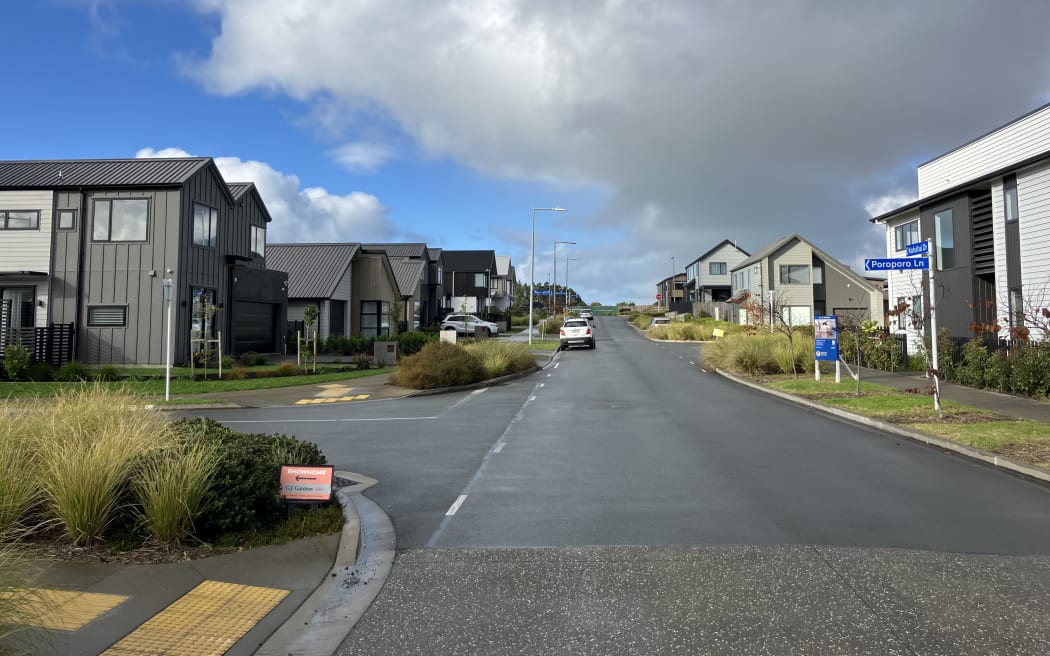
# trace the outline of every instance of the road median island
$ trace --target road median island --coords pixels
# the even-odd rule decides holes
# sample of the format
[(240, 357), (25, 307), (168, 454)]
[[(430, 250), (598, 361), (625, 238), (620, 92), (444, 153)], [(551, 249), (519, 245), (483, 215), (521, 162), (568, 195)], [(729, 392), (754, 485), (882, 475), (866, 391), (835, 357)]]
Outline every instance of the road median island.
[(747, 378), (716, 368), (720, 375), (757, 390), (898, 436), (953, 452), (1034, 479), (1050, 483), (1050, 428), (1042, 422), (1016, 418), (950, 401), (944, 401), (944, 417), (939, 417), (933, 407), (932, 399), (920, 390), (903, 391), (889, 387), (864, 383), (859, 397), (853, 381), (837, 384), (831, 381), (796, 380), (789, 376), (767, 376)]

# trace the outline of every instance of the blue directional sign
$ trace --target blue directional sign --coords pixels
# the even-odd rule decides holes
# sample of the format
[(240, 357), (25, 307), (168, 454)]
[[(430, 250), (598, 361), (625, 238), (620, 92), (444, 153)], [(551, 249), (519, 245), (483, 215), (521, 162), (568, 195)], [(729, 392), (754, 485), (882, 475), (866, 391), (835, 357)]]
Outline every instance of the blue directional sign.
[(865, 271), (881, 271), (898, 270), (929, 269), (929, 259), (925, 257), (918, 257), (914, 258), (875, 258), (865, 259)]
[(929, 242), (925, 241), (914, 243), (906, 246), (906, 255), (910, 256), (928, 254), (929, 252)]
[(551, 295), (551, 291), (549, 290), (537, 290), (533, 291), (534, 295)]

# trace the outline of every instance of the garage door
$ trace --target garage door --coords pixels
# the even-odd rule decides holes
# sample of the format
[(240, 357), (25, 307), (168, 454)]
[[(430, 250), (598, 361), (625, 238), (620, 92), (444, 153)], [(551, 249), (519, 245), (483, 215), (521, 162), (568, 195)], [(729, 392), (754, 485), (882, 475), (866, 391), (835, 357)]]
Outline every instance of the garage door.
[(237, 354), (249, 351), (264, 353), (274, 352), (276, 341), (275, 330), (276, 326), (275, 315), (278, 306), (274, 304), (242, 301), (237, 301), (234, 305), (233, 330), (234, 334), (233, 347)]

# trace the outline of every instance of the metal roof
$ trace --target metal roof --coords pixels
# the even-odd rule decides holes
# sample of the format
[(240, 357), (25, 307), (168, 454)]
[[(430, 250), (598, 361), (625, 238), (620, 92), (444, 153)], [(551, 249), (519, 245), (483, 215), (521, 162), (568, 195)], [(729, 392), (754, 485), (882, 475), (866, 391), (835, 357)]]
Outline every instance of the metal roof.
[(254, 183), (248, 182), (229, 182), (227, 185), (235, 201), (238, 200), (255, 185)]
[(363, 249), (370, 252), (379, 251), (385, 252), (389, 257), (410, 258), (428, 258), (426, 244), (422, 243), (372, 243), (361, 245)]
[(741, 248), (734, 242), (728, 239), (724, 239), (724, 240), (699, 257), (695, 259), (687, 265), (687, 268), (693, 264), (700, 262), (707, 258), (726, 245), (731, 245), (737, 250), (745, 255), (745, 257), (750, 256), (750, 253)]
[(227, 186), (234, 201), (238, 202), (246, 195), (254, 196), (262, 214), (265, 218), (267, 222), (271, 222), (272, 218), (254, 182), (229, 182)]
[(496, 275), (505, 277), (509, 276), (512, 270), (510, 256), (500, 256), (496, 255)]
[(411, 296), (415, 294), (421, 279), (423, 268), (427, 263), (422, 260), (404, 257), (389, 257), (390, 264), (395, 276), (400, 294), (403, 296)]
[(360, 244), (267, 244), (266, 263), (268, 269), (286, 272), (288, 276), (288, 299), (318, 299), (331, 298), (339, 281), (350, 266), (352, 261), (360, 249)]
[(0, 161), (0, 188), (116, 187), (171, 186), (181, 185), (202, 168), (212, 164), (211, 158), (148, 158), (126, 159), (4, 161)]
[(496, 271), (495, 252), (491, 250), (445, 250), (443, 254), (444, 258), (444, 267), (446, 271), (461, 272), (482, 272), (487, 270), (491, 272)]

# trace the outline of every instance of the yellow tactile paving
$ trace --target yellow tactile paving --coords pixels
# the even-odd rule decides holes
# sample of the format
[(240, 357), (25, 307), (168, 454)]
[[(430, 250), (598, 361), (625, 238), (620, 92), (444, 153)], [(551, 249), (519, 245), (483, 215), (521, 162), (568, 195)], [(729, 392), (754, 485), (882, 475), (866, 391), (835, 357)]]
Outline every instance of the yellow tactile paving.
[(125, 601), (129, 597), (120, 595), (46, 589), (31, 589), (24, 600), (27, 605), (25, 620), (29, 625), (56, 630), (76, 631)]
[(353, 388), (340, 385), (324, 385), (324, 390), (314, 395), (317, 397), (326, 398), (346, 396)]
[(211, 581), (206, 580), (104, 652), (104, 656), (221, 656), (289, 594), (288, 590), (267, 588)]
[(294, 403), (296, 405), (321, 404), (339, 402), (356, 401), (368, 399), (370, 395), (366, 394), (354, 395), (342, 396), (334, 398), (325, 398), (303, 399), (299, 400)]

